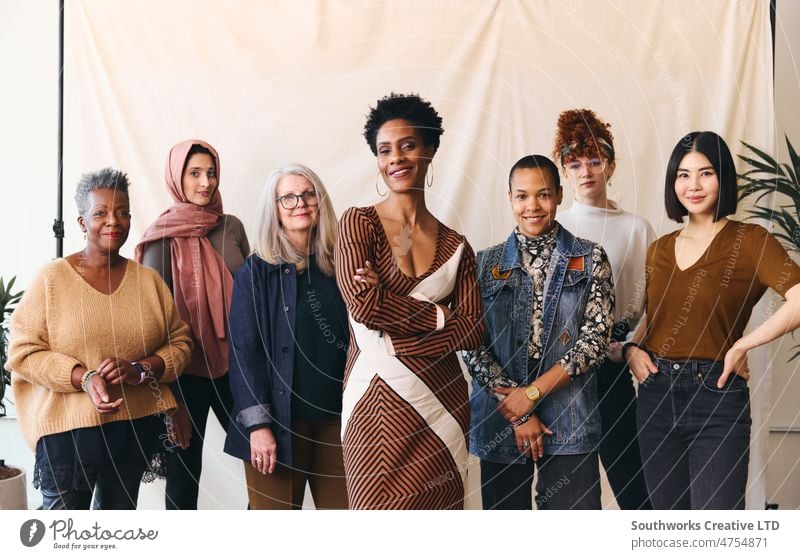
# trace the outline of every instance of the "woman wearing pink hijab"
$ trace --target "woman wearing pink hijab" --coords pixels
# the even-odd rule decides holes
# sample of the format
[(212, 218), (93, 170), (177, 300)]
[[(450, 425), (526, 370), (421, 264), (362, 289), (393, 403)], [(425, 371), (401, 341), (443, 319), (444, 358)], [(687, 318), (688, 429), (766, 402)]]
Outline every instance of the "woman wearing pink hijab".
[(195, 342), (191, 360), (179, 381), (171, 386), (179, 405), (167, 423), (167, 433), (174, 448), (167, 460), (166, 509), (196, 509), (202, 462), (202, 447), (209, 410), (213, 410), (223, 429), (227, 430), (232, 403), (227, 374), (228, 368), (227, 319), (234, 274), (243, 264), (250, 251), (244, 227), (237, 217), (225, 214), (219, 189), (220, 163), (216, 150), (203, 140), (187, 140), (172, 147), (167, 160), (165, 175), (167, 188), (175, 202), (146, 231), (136, 250), (136, 260), (158, 271), (171, 289), (180, 317), (191, 326)]

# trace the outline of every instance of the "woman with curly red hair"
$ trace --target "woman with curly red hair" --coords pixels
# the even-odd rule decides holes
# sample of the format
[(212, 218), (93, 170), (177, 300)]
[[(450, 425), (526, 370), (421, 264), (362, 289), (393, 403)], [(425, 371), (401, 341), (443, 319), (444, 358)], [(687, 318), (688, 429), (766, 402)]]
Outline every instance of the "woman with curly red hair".
[(559, 213), (559, 222), (575, 235), (601, 244), (606, 251), (613, 271), (616, 299), (615, 324), (606, 359), (597, 373), (599, 399), (603, 433), (599, 449), (599, 454), (620, 509), (651, 509), (643, 474), (636, 429), (636, 400), (631, 374), (621, 354), (621, 350), (643, 315), (646, 250), (655, 237), (654, 229), (644, 218), (623, 210), (607, 196), (610, 180), (616, 168), (615, 153), (610, 126), (589, 109), (575, 109), (562, 112), (559, 116), (553, 154), (574, 193), (574, 202), (568, 210)]

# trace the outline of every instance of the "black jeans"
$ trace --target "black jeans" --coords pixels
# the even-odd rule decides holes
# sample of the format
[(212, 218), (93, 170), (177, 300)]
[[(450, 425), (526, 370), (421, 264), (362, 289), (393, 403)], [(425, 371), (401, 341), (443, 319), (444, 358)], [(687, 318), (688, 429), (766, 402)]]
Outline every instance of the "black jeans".
[(705, 361), (676, 361), (654, 358), (659, 373), (652, 374), (639, 386), (637, 420), (640, 431), (640, 445), (646, 480), (652, 503), (655, 509), (743, 509), (749, 461), (750, 417), (749, 391), (746, 381), (733, 374), (721, 390), (716, 386), (723, 368), (721, 362)]
[(166, 510), (196, 510), (197, 505), (202, 464), (203, 445), (209, 410), (213, 410), (223, 429), (227, 431), (233, 403), (227, 374), (216, 379), (212, 379), (189, 375), (180, 376), (177, 385), (173, 390), (180, 390), (180, 394), (175, 396), (183, 400), (190, 417), (191, 427), (191, 438), (188, 449), (173, 448), (167, 455)]
[(47, 510), (86, 510), (90, 508), (96, 510), (135, 510), (137, 506), (139, 488), (143, 470), (136, 473), (121, 474), (117, 483), (96, 486), (94, 492), (88, 491), (61, 488), (56, 485), (42, 485), (40, 489), (43, 497), (42, 509)]
[(546, 455), (539, 460), (537, 465), (532, 461), (522, 464), (505, 464), (481, 460), (481, 485), (482, 505), (484, 510), (532, 510), (532, 484), (534, 473), (534, 468), (538, 468), (538, 477), (536, 487), (536, 505), (538, 510), (597, 510), (601, 509), (599, 467), (597, 451), (592, 453), (573, 455)]
[(607, 358), (597, 372), (599, 405), (602, 425), (602, 437), (599, 448), (600, 457), (618, 505), (623, 510), (648, 510), (652, 508), (647, 491), (637, 436), (636, 409), (636, 395), (631, 374), (626, 364), (614, 362)]
[(145, 471), (160, 464), (163, 449), (159, 437), (163, 429), (163, 417), (156, 415), (129, 420), (113, 421), (96, 426), (79, 428), (43, 436), (37, 442), (33, 481), (34, 486), (39, 488), (43, 497), (43, 509), (48, 510), (86, 510), (90, 508), (109, 510), (131, 510), (137, 507), (139, 487)]

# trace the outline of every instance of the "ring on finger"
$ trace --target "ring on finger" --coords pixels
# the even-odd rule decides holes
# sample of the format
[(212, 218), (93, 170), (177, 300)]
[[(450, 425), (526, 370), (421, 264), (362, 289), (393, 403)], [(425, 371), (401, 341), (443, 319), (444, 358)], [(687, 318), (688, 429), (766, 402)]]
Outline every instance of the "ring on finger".
[(523, 444), (524, 447), (526, 448), (531, 446), (529, 441), (525, 441)]

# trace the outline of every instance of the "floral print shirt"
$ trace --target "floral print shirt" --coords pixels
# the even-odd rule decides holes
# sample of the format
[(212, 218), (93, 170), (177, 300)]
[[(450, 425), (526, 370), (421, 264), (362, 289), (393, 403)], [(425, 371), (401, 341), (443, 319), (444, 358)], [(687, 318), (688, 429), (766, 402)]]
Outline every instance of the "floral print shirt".
[[(590, 291), (580, 329), (580, 337), (559, 362), (572, 378), (586, 372), (604, 357), (609, 342), (614, 320), (614, 291), (611, 267), (607, 255), (600, 245), (595, 245), (592, 254), (593, 264)], [(528, 343), (527, 352), (530, 359), (541, 359), (543, 331), (544, 290), (548, 265), (555, 247), (560, 224), (556, 224), (550, 231), (538, 237), (527, 237), (515, 230), (523, 268), (532, 277), (532, 294), (531, 333)], [(482, 387), (491, 393), (496, 387), (512, 387), (518, 385), (504, 373), (500, 365), (484, 346), (476, 350), (463, 352), (464, 360), (471, 374)]]

